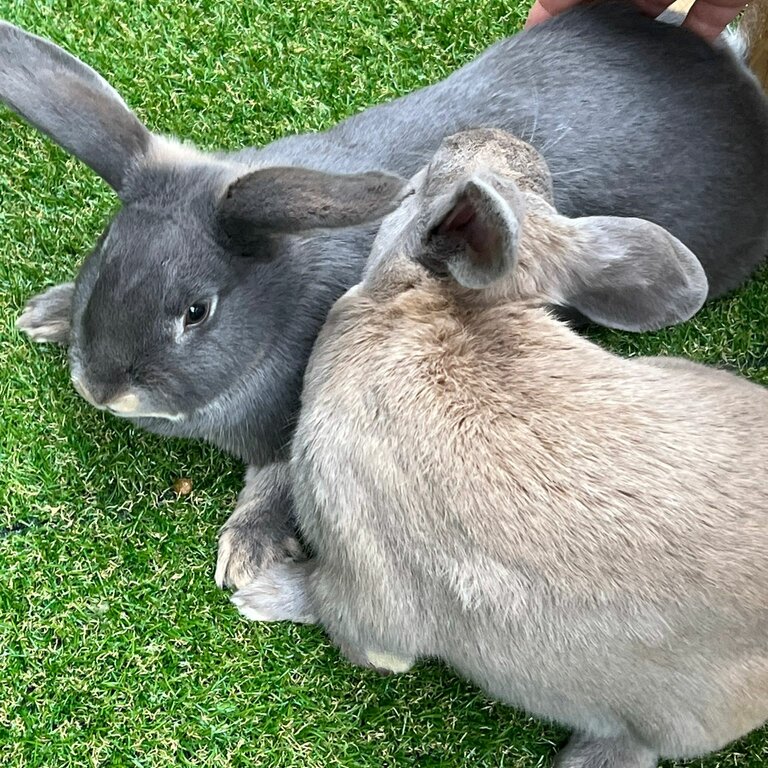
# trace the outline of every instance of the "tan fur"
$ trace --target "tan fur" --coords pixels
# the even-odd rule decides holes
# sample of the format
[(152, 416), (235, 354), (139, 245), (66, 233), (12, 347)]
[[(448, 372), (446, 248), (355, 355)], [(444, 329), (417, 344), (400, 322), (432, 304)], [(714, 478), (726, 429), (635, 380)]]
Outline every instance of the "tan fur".
[[(364, 282), (336, 303), (319, 337), (306, 374), (302, 413), (294, 441), (292, 466), (297, 517), (317, 560), (299, 567), (308, 593), (296, 600), (297, 573), (282, 579), (301, 615), (315, 617), (354, 660), (396, 659), (399, 670), (423, 655), (439, 657), (504, 701), (572, 726), (578, 733), (560, 760), (567, 768), (649, 768), (662, 756), (681, 758), (713, 751), (765, 721), (768, 711), (768, 391), (733, 375), (685, 361), (650, 358), (623, 359), (573, 332), (546, 308), (558, 292), (578, 293), (581, 276), (599, 269), (664, 293), (668, 280), (663, 272), (650, 272), (605, 220), (566, 220), (555, 212), (538, 176), (541, 166), (522, 142), (502, 135), (472, 132), (449, 141), (414, 183), (416, 193), (382, 224)], [(470, 290), (438, 272), (434, 254), (420, 265), (435, 227), (466, 177), (483, 178), (503, 192), (522, 229), (505, 276), (485, 290)], [(684, 292), (706, 293), (688, 251), (641, 222), (626, 222), (626, 238), (652, 233), (644, 259), (684, 265)], [(270, 595), (272, 617), (281, 585), (275, 580), (253, 592)], [(263, 618), (266, 612), (240, 594), (241, 610)]]
[[(760, 553), (768, 545), (767, 506), (744, 509), (744, 499), (768, 499), (762, 488), (768, 468), (768, 392), (730, 374), (685, 361), (623, 360), (571, 332), (533, 302), (526, 284), (523, 300), (508, 301), (518, 289), (517, 276), (505, 285), (505, 296), (468, 291), (430, 279), (383, 302), (369, 300), (364, 292), (338, 302), (323, 332), (311, 372), (333, 396), (335, 413), (341, 412), (365, 434), (372, 429), (370, 403), (358, 395), (375, 387), (384, 404), (395, 403), (414, 419), (398, 418), (399, 440), (417, 464), (427, 463), (434, 472), (436, 493), (418, 499), (435, 509), (457, 509), (456, 525), (466, 525), (470, 542), (503, 563), (513, 541), (514, 561), (529, 560), (563, 589), (644, 595), (673, 600), (681, 580), (711, 579), (715, 584), (733, 583), (738, 592), (757, 606), (768, 599), (768, 584), (758, 577), (766, 567)], [(499, 530), (502, 513), (491, 515), (499, 537), (486, 537), (482, 520), (470, 518), (486, 506), (501, 510), (508, 498), (521, 498), (530, 509), (519, 511)], [(567, 572), (561, 567), (570, 544), (590, 526), (596, 526), (593, 549), (570, 552)], [(543, 274), (553, 252), (522, 250), (520, 265), (538, 263)], [(596, 508), (604, 508), (617, 528), (610, 538), (600, 538)], [(676, 557), (657, 562), (658, 549), (666, 541), (678, 543)], [(620, 539), (632, 554), (631, 560), (615, 562), (611, 552)], [(676, 508), (702, 508), (697, 519), (662, 513)], [(454, 504), (457, 478), (468, 478), (460, 489), (474, 501)], [(413, 480), (402, 478), (391, 491), (400, 498)], [(672, 470), (661, 487), (649, 486), (648, 479)], [(720, 554), (724, 548), (739, 554), (739, 568)], [(726, 486), (722, 481), (726, 466), (736, 471)], [(373, 441), (368, 459), (375, 464), (378, 445)], [(526, 519), (525, 537), (519, 538), (520, 515)], [(691, 535), (706, 537), (689, 549)], [(735, 607), (726, 592), (723, 608)]]

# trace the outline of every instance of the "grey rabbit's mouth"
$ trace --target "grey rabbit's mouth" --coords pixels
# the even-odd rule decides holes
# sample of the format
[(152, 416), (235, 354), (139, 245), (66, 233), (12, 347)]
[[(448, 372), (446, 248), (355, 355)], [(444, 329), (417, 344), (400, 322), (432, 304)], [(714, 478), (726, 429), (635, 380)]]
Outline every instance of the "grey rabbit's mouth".
[(132, 420), (157, 419), (173, 422), (181, 422), (186, 418), (186, 414), (181, 412), (173, 413), (166, 413), (155, 411), (142, 411), (140, 407), (141, 397), (134, 392), (126, 392), (120, 396), (106, 403), (98, 402), (93, 396), (78, 372), (73, 372), (71, 378), (76, 391), (88, 402), (96, 408), (116, 416)]
[(132, 420), (147, 419), (160, 419), (173, 422), (178, 422), (183, 421), (186, 417), (185, 413), (168, 414), (152, 412), (150, 413), (134, 413), (128, 414), (115, 411), (107, 407), (106, 410), (118, 417)]

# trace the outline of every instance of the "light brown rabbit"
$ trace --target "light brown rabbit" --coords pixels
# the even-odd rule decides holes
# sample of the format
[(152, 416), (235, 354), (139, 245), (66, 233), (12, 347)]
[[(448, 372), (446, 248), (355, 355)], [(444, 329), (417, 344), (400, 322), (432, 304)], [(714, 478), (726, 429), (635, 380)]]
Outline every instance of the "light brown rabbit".
[(568, 768), (652, 768), (660, 757), (684, 758), (711, 752), (761, 724), (768, 715), (768, 391), (734, 375), (682, 360), (618, 357), (572, 331), (544, 307), (566, 303), (610, 325), (664, 325), (694, 314), (708, 292), (703, 270), (691, 252), (660, 227), (638, 219), (561, 217), (553, 208), (547, 165), (533, 148), (500, 132), (474, 131), (446, 140), (428, 168), (412, 179), (413, 193), (382, 223), (363, 282), (337, 301), (317, 341), (305, 379), (303, 409), (293, 445), (292, 467), (298, 520), (315, 558), (277, 566), (232, 598), (246, 616), (264, 620), (287, 619), (319, 622), (353, 661), (402, 672), (420, 657), (438, 657), (502, 701), (570, 726), (576, 731), (557, 761)]

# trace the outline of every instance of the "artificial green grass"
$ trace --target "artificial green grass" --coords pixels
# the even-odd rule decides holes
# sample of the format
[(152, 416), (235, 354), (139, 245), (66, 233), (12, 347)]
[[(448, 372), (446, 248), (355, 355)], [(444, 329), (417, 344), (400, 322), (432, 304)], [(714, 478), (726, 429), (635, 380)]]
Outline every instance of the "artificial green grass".
[[(0, 115), (0, 645), (0, 765), (17, 768), (71, 766), (350, 766), (533, 766), (545, 764), (566, 733), (494, 703), (438, 665), (422, 665), (406, 676), (388, 679), (348, 666), (315, 628), (254, 624), (242, 620), (213, 582), (217, 529), (232, 508), (243, 474), (238, 463), (200, 444), (159, 439), (89, 408), (71, 389), (63, 350), (34, 346), (13, 325), (27, 296), (72, 276), (116, 204), (105, 184), (5, 110)], [(325, 127), (359, 109), (436, 80), (521, 24), (526, 10), (503, 0), (351, 0), (311, 2), (135, 0), (0, 0), (0, 16), (60, 43), (101, 71), (152, 129), (187, 137), (206, 149), (261, 144), (286, 133)], [(690, 324), (654, 335), (636, 336), (601, 331), (598, 338), (626, 354), (670, 352), (733, 366), (768, 384), (768, 273), (764, 272), (737, 295), (709, 306)], [(768, 748), (768, 734), (758, 732), (704, 763), (708, 766), (762, 766)], [(178, 498), (170, 486), (181, 475), (193, 479), (193, 494)]]

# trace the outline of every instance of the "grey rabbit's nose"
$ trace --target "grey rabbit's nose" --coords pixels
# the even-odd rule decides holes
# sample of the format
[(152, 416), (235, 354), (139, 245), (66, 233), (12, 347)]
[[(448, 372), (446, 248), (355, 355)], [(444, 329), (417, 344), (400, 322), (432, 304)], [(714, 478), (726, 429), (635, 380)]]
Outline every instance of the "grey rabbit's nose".
[(91, 404), (100, 409), (105, 409), (120, 415), (130, 415), (137, 411), (140, 405), (140, 400), (137, 394), (125, 390), (124, 385), (116, 386), (112, 384), (101, 384), (91, 381), (86, 384), (84, 377), (76, 375), (71, 377), (74, 387), (79, 394)]
[(130, 392), (122, 395), (104, 404), (107, 409), (117, 414), (128, 415), (135, 413), (139, 409), (140, 403), (140, 398), (135, 394)]

